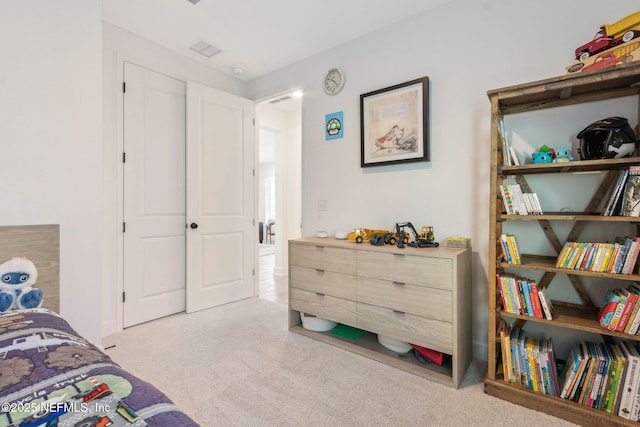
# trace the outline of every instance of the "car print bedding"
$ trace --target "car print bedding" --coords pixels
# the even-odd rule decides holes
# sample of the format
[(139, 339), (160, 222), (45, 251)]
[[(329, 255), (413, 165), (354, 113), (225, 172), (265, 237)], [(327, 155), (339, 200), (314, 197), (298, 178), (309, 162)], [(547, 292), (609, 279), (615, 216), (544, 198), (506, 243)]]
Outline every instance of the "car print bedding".
[(110, 426), (114, 427), (123, 426), (199, 426), (177, 407), (165, 394), (150, 384), (125, 371), (101, 350), (77, 334), (66, 321), (55, 312), (41, 309), (13, 310), (0, 315), (0, 427), (19, 426), (23, 427), (38, 426)]

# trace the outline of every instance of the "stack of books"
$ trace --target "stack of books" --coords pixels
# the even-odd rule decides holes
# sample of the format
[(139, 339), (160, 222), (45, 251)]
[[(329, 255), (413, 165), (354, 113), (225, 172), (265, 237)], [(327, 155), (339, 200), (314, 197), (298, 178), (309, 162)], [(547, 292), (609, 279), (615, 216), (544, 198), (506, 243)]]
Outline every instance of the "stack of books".
[(524, 315), (541, 319), (552, 320), (554, 316), (554, 309), (551, 301), (546, 292), (546, 288), (541, 288), (537, 285), (536, 281), (516, 276), (512, 274), (501, 273), (497, 273), (496, 276), (498, 288), (502, 303), (503, 311), (508, 313)]
[(536, 193), (527, 193), (523, 192), (519, 184), (504, 184), (499, 186), (505, 209), (505, 212), (509, 215), (542, 215), (543, 213), (538, 197)]
[(446, 241), (446, 247), (451, 248), (467, 248), (471, 247), (471, 241), (469, 238), (461, 237), (449, 237)]
[(632, 283), (625, 289), (616, 288), (608, 291), (600, 307), (598, 314), (598, 321), (601, 327), (609, 330), (632, 335), (638, 335), (640, 327), (640, 305), (638, 302), (640, 295), (640, 284)]
[(581, 242), (566, 242), (556, 260), (555, 267), (560, 268), (589, 271), (623, 274), (633, 274), (640, 251), (640, 237), (627, 237), (617, 236), (613, 243)]
[(603, 343), (583, 342), (573, 347), (569, 355), (566, 366), (561, 377), (562, 388), (559, 397), (636, 422), (640, 413), (639, 385), (640, 371), (640, 356), (634, 344), (630, 342), (620, 341), (612, 343)]
[(499, 328), (504, 379), (507, 382), (524, 386), (536, 392), (553, 396), (559, 396), (558, 376), (551, 338), (541, 339), (527, 337), (522, 329), (502, 321)]

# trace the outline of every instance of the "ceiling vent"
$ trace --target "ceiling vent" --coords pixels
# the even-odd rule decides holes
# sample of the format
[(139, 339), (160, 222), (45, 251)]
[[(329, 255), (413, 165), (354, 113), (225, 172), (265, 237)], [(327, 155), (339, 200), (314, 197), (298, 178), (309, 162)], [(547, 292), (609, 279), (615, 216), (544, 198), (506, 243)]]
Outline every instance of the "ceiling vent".
[(273, 104), (281, 102), (292, 98), (290, 97), (292, 96), (286, 95), (279, 98), (274, 99), (268, 102), (272, 104)]
[(209, 58), (221, 52), (221, 50), (204, 41), (200, 41), (190, 47), (190, 49)]

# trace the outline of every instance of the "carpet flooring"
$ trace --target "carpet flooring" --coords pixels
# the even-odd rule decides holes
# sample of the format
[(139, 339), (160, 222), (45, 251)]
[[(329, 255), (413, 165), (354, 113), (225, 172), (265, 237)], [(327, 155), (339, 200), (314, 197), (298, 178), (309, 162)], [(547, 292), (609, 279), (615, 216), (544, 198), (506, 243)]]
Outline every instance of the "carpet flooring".
[(129, 328), (118, 334), (105, 338), (103, 344), (112, 358), (134, 374), (156, 385), (173, 399), (175, 403), (203, 426), (489, 426), (494, 427), (531, 426), (562, 427), (575, 425), (554, 417), (518, 406), (485, 394), (483, 390), (484, 362), (475, 361), (469, 368), (458, 390), (439, 384), (370, 359), (289, 331), (287, 305), (256, 298), (252, 298), (191, 314), (179, 314)]

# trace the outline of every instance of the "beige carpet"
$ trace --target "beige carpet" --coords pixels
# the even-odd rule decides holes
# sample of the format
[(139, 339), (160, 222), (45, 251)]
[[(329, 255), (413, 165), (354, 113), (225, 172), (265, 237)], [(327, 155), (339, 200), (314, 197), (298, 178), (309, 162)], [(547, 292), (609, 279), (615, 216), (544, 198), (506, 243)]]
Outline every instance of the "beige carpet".
[(127, 329), (122, 333), (106, 338), (103, 343), (111, 357), (131, 372), (161, 388), (186, 412), (204, 426), (492, 426), (570, 426), (574, 424), (483, 394), (484, 363), (474, 362), (466, 374), (460, 389), (456, 390), (335, 347), (288, 331), (286, 306), (255, 298), (191, 314), (179, 314)]

